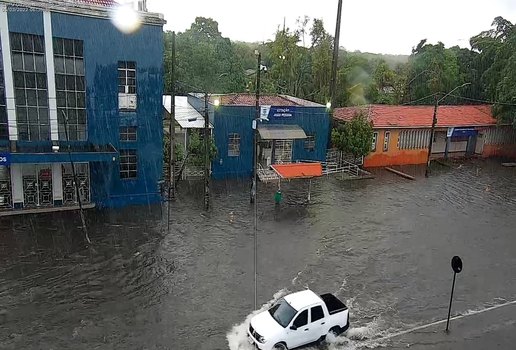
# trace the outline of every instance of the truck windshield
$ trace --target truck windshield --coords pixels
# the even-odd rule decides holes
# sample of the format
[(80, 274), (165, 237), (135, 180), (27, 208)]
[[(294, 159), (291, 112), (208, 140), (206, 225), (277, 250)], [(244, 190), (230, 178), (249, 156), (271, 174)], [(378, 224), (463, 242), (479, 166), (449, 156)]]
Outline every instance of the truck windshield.
[(274, 319), (284, 328), (287, 326), (296, 314), (298, 312), (294, 308), (283, 299), (282, 299), (272, 307), (269, 310), (269, 312)]

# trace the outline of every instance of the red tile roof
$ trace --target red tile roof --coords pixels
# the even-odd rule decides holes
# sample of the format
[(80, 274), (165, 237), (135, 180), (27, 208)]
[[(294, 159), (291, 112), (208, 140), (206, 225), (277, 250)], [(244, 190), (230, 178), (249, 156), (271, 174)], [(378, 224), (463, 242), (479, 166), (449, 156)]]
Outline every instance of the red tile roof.
[[(284, 95), (261, 95), (259, 100), (260, 105), (283, 106), (321, 106), (313, 102)], [(229, 94), (225, 95), (218, 95), (212, 96), (211, 101), (212, 103), (215, 99), (219, 99), (221, 105), (233, 105), (250, 106), (254, 106), (256, 102), (256, 98), (254, 94)]]
[[(334, 112), (334, 118), (345, 121), (349, 120), (359, 111), (364, 111), (372, 122), (375, 128), (420, 128), (431, 127), (433, 118), (434, 106), (413, 106), (379, 105), (367, 105), (369, 106), (336, 108)], [(491, 105), (475, 105), (453, 106), (442, 105), (438, 107), (437, 118), (437, 127), (459, 127), (495, 125), (496, 121), (492, 115), (491, 109)]]

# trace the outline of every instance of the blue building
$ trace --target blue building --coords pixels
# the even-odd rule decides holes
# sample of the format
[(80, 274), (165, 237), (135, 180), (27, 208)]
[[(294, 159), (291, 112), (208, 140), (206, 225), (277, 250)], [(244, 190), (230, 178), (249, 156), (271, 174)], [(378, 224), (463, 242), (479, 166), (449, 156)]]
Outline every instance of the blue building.
[[(266, 117), (268, 121), (259, 122), (257, 127), (259, 135), (257, 152), (259, 164), (265, 169), (272, 164), (293, 162), (305, 160), (321, 161), (325, 160), (330, 128), (329, 111), (325, 106), (316, 103), (285, 95), (268, 95), (260, 97), (261, 116)], [(218, 152), (217, 158), (212, 162), (212, 175), (214, 179), (248, 177), (253, 173), (253, 147), (254, 139), (253, 120), (256, 116), (255, 101), (255, 96), (249, 94), (211, 95), (209, 108), (210, 112), (210, 122), (213, 126), (213, 133)], [(191, 94), (188, 99), (190, 104), (200, 111), (204, 108), (202, 95)]]
[[(160, 200), (159, 182), (162, 178), (163, 160), (162, 98), (163, 86), (163, 19), (161, 15), (140, 11), (141, 27), (132, 34), (124, 34), (115, 27), (110, 19), (112, 0), (13, 0), (0, 0), (0, 208), (4, 210), (32, 208), (74, 207), (80, 199), (90, 207), (113, 207), (134, 204), (156, 202)], [(76, 192), (72, 174), (73, 161), (79, 186), (79, 199)]]

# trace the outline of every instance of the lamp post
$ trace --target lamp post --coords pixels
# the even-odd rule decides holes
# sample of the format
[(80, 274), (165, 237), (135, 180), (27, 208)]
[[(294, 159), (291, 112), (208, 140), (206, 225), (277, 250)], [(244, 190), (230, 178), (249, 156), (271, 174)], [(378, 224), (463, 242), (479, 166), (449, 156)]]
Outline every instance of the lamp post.
[(429, 175), (430, 169), (429, 171), (430, 163), (430, 158), (432, 150), (435, 128), (437, 124), (437, 114), (439, 103), (456, 90), (463, 87), (472, 84), (468, 82), (456, 87), (449, 92), (441, 98), (439, 99), (437, 95), (435, 96), (435, 100), (433, 117), (430, 136), (429, 144), (428, 148), (427, 161), (425, 173), (425, 177), (429, 177)]
[(261, 53), (257, 50), (254, 51), (257, 56), (257, 62), (256, 85), (255, 113), (255, 117), (252, 123), (253, 133), (253, 175), (251, 191), (251, 197), (250, 199), (251, 203), (255, 203), (257, 188), (257, 134), (258, 132), (257, 127), (257, 123), (259, 119), (260, 115), (260, 107), (259, 103), (260, 95), (260, 82), (261, 60)]
[(260, 107), (259, 103), (260, 93), (260, 81), (261, 59), (261, 54), (257, 49), (254, 54), (257, 54), (257, 69), (256, 86), (255, 117), (252, 123), (253, 131), (254, 135), (253, 146), (253, 176), (251, 194), (251, 203), (253, 203), (254, 215), (254, 308), (257, 309), (257, 247), (258, 243), (257, 236), (257, 215), (258, 217), (257, 208), (256, 198), (257, 190), (257, 144), (258, 132), (257, 125), (260, 115)]

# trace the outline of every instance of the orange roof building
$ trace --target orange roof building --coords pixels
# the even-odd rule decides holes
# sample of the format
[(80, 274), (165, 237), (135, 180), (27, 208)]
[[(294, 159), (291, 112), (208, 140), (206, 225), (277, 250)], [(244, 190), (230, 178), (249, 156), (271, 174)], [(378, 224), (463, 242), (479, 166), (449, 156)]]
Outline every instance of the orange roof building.
[[(425, 164), (427, 160), (429, 143), (434, 110), (434, 106), (367, 105), (367, 106), (338, 108), (334, 112), (334, 119), (344, 122), (351, 120), (358, 112), (364, 114), (373, 125), (374, 132), (371, 152), (364, 160), (364, 166), (369, 167), (414, 164)], [(516, 131), (508, 126), (498, 126), (489, 105), (446, 106), (438, 106), (437, 121), (432, 148), (432, 158), (474, 156), (493, 156), (516, 157)]]

